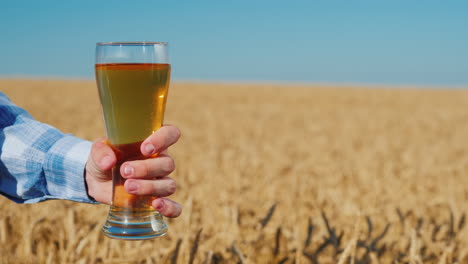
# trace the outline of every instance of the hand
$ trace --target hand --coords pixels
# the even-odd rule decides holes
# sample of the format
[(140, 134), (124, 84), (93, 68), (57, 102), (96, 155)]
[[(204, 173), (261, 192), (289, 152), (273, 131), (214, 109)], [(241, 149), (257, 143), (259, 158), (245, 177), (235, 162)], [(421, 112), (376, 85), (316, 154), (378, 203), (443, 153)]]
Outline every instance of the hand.
[[(182, 209), (181, 205), (165, 197), (173, 194), (176, 190), (176, 181), (167, 176), (175, 169), (174, 160), (167, 154), (167, 148), (177, 142), (180, 137), (180, 132), (177, 127), (170, 125), (165, 125), (159, 129), (145, 140), (140, 147), (140, 152), (149, 159), (142, 160), (128, 161), (123, 163), (120, 169), (120, 173), (126, 180), (124, 186), (126, 192), (138, 195), (148, 195), (158, 197), (152, 201), (152, 206), (163, 215), (167, 217), (176, 217), (180, 215)], [(117, 159), (111, 147), (106, 144), (104, 139), (94, 142), (86, 166), (86, 173), (85, 177), (88, 188), (88, 194), (100, 203), (110, 204), (112, 199), (112, 180), (111, 169), (116, 165)], [(158, 157), (148, 158), (157, 153), (159, 153)]]

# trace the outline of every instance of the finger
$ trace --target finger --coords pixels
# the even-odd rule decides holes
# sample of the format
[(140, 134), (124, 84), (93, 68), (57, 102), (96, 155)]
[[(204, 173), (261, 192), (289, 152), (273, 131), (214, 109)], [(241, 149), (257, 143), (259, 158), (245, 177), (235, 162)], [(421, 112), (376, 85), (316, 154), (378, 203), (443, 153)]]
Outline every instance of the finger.
[(167, 198), (158, 198), (154, 200), (153, 200), (152, 204), (153, 208), (159, 212), (164, 216), (171, 218), (173, 218), (177, 217), (181, 214), (182, 210), (182, 206), (179, 204)]
[(150, 156), (161, 152), (166, 149), (170, 146), (177, 142), (181, 135), (180, 130), (176, 127), (172, 125), (165, 125), (159, 129), (146, 139), (141, 145), (140, 149), (143, 155)]
[(93, 143), (91, 150), (89, 162), (91, 167), (90, 169), (94, 172), (97, 178), (104, 178), (98, 176), (108, 176), (110, 169), (115, 166), (117, 160), (115, 155), (111, 147), (106, 144), (104, 139), (97, 141)]
[(167, 176), (162, 178), (154, 180), (142, 180), (130, 179), (125, 182), (124, 186), (126, 191), (131, 194), (140, 195), (147, 195), (159, 197), (165, 197), (173, 194), (176, 190), (176, 184), (175, 180)]
[(121, 174), (124, 178), (145, 179), (151, 179), (157, 177), (161, 177), (165, 176), (169, 174), (175, 170), (175, 163), (171, 156), (165, 155), (157, 156), (159, 157), (143, 160), (138, 160), (125, 162), (120, 169)]
[(108, 204), (111, 202), (112, 192), (112, 181), (111, 168), (116, 164), (116, 158), (114, 153), (110, 147), (106, 143), (105, 139), (101, 139), (94, 142), (92, 146), (91, 151), (86, 164), (85, 177), (88, 195), (92, 197), (99, 202)]

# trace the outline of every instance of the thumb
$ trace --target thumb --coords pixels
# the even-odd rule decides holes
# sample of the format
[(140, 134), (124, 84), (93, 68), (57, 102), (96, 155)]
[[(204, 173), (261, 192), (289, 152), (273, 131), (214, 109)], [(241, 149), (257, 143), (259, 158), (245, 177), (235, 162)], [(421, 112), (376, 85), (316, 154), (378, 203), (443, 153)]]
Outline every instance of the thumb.
[(91, 176), (93, 178), (98, 181), (106, 181), (111, 180), (112, 176), (111, 175), (111, 169), (115, 166), (116, 162), (116, 157), (111, 147), (107, 145), (105, 139), (101, 139), (94, 142), (91, 149), (91, 152), (86, 165), (86, 172), (87, 176)]

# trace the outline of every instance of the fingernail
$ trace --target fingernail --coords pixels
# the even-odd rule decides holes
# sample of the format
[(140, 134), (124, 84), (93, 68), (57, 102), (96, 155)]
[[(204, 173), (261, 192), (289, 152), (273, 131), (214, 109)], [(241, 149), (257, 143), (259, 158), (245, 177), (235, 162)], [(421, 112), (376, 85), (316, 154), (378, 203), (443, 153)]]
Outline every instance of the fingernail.
[(129, 165), (125, 165), (124, 168), (124, 176), (132, 176), (134, 172), (134, 168), (133, 167)]
[(158, 211), (159, 211), (163, 209), (164, 209), (165, 205), (165, 204), (164, 200), (160, 199), (162, 200), (159, 200), (156, 207), (154, 208)]
[(138, 184), (132, 181), (130, 181), (129, 183), (128, 181), (127, 188), (127, 192), (132, 193), (136, 193), (136, 192), (138, 189)]
[(107, 155), (105, 156), (101, 159), (100, 164), (103, 167), (108, 167), (110, 164), (112, 160), (111, 156)]
[(145, 147), (145, 151), (149, 154), (153, 154), (155, 150), (154, 146), (151, 144), (147, 144)]

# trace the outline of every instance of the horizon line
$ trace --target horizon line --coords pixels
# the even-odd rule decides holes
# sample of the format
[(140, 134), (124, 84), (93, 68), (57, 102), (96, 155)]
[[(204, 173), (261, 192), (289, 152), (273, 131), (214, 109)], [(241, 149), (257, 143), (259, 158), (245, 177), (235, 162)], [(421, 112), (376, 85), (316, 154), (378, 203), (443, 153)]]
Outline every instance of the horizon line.
[[(181, 83), (196, 83), (200, 84), (204, 83), (213, 84), (234, 84), (281, 85), (310, 86), (331, 86), (354, 87), (381, 88), (416, 88), (439, 89), (468, 89), (468, 84), (433, 84), (411, 83), (397, 82), (393, 83), (383, 82), (368, 82), (324, 81), (285, 80), (240, 80), (218, 79), (196, 79), (172, 78), (170, 82)], [(95, 81), (95, 78), (71, 76), (56, 76), (34, 75), (0, 75), (0, 80), (31, 80), (44, 81), (48, 80), (53, 81)]]

